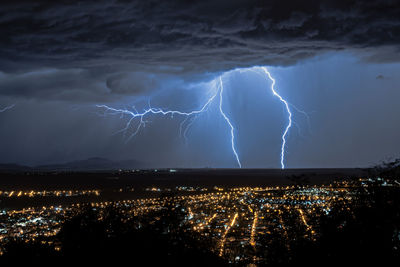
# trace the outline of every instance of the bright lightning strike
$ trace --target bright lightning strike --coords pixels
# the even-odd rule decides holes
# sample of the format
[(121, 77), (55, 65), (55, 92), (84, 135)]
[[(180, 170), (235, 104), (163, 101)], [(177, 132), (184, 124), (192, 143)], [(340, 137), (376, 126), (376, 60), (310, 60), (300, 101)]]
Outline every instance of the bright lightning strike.
[(4, 112), (8, 110), (13, 108), (15, 105), (16, 104), (12, 104), (12, 105), (6, 107), (2, 109), (0, 109), (0, 112)]
[[(144, 116), (152, 114), (156, 114), (164, 116), (169, 115), (172, 117), (175, 115), (186, 116), (186, 117), (195, 116), (206, 111), (215, 98), (218, 94), (217, 90), (208, 100), (202, 107), (201, 109), (188, 112), (184, 112), (176, 110), (165, 110), (158, 108), (151, 108), (146, 109), (141, 113), (134, 110), (122, 109), (118, 109), (110, 107), (106, 105), (95, 105), (100, 108), (104, 108), (108, 114), (114, 115), (118, 114), (123, 115), (127, 115), (131, 117), (126, 124), (126, 127), (119, 132), (127, 131), (131, 127), (132, 123), (135, 118), (139, 118), (139, 122), (137, 126), (135, 131), (129, 136), (128, 140), (137, 134), (142, 126), (145, 126), (146, 122), (144, 120)], [(187, 118), (182, 122), (184, 123)], [(182, 123), (181, 126), (182, 128)]]
[(224, 112), (222, 108), (223, 100), (223, 84), (222, 79), (223, 78), (219, 77), (219, 86), (215, 86), (216, 80), (213, 81), (215, 92), (202, 107), (201, 109), (196, 110), (189, 112), (184, 112), (176, 110), (165, 110), (158, 108), (150, 108), (146, 109), (141, 113), (134, 110), (122, 109), (118, 109), (110, 107), (106, 105), (95, 105), (99, 108), (105, 109), (106, 114), (111, 115), (126, 115), (130, 116), (130, 118), (123, 129), (118, 132), (125, 132), (131, 127), (133, 122), (135, 118), (139, 118), (139, 122), (136, 127), (136, 128), (133, 132), (129, 137), (128, 140), (137, 134), (142, 126), (145, 126), (146, 121), (144, 119), (145, 115), (156, 114), (164, 116), (169, 115), (172, 117), (175, 115), (178, 115), (186, 117), (182, 122), (180, 126), (180, 131), (182, 134), (182, 128), (185, 123), (188, 119), (192, 120), (187, 126), (183, 133), (186, 140), (186, 133), (188, 129), (191, 125), (196, 116), (208, 110), (209, 107), (217, 96), (219, 95), (219, 109), (221, 114), (229, 126), (231, 130), (231, 146), (238, 165), (241, 169), (241, 163), (237, 152), (235, 148), (234, 128), (230, 120)]
[[(296, 110), (306, 116), (306, 117), (309, 122), (309, 119), (308, 114), (301, 110), (297, 108), (293, 105), (288, 102), (279, 94), (277, 92), (275, 89), (275, 84), (276, 82), (266, 67), (256, 67), (252, 68), (244, 69), (239, 70), (242, 72), (251, 71), (256, 73), (257, 74), (264, 74), (261, 76), (265, 77), (264, 73), (272, 83), (270, 88), (274, 96), (275, 96), (283, 103), (288, 114), (288, 123), (281, 137), (282, 141), (281, 147), (280, 160), (281, 169), (285, 169), (285, 156), (286, 142), (287, 142), (286, 138), (288, 134), (293, 122), (292, 119), (292, 113), (290, 109), (290, 105), (291, 106)], [(262, 73), (259, 72), (261, 71)]]
[[(218, 96), (219, 98), (219, 111), (230, 128), (231, 142), (231, 148), (237, 163), (240, 168), (242, 167), (235, 143), (235, 129), (230, 119), (223, 110), (223, 100), (224, 86), (222, 76), (220, 76), (211, 82), (214, 92), (200, 109), (188, 112), (185, 112), (177, 110), (166, 110), (159, 108), (152, 108), (149, 103), (149, 108), (144, 110), (143, 112), (138, 112), (134, 107), (131, 109), (119, 109), (107, 106), (108, 105), (95, 105), (99, 108), (103, 108), (105, 110), (104, 115), (126, 115), (130, 117), (127, 122), (124, 128), (116, 133), (122, 132), (125, 134), (130, 128), (134, 129), (132, 134), (128, 137), (127, 142), (138, 133), (142, 127), (146, 125), (145, 117), (152, 114), (164, 116), (169, 115), (172, 117), (175, 115), (181, 116), (186, 118), (180, 123), (180, 134), (187, 140), (187, 131), (193, 123), (197, 116), (206, 111)], [(266, 67), (252, 67), (254, 68), (236, 69), (240, 72), (244, 72), (251, 71), (271, 81), (270, 89), (275, 97), (276, 97), (283, 103), (288, 115), (288, 122), (281, 137), (282, 142), (281, 146), (280, 161), (281, 168), (285, 170), (285, 153), (288, 133), (293, 123), (292, 118), (292, 113), (290, 107), (303, 114), (309, 119), (308, 115), (303, 111), (298, 109), (290, 103), (288, 102), (276, 91), (275, 86), (276, 81)], [(135, 119), (139, 119), (135, 128), (133, 126)], [(185, 125), (186, 124), (186, 128), (182, 132), (182, 130)]]
[(222, 108), (223, 96), (223, 91), (224, 87), (223, 86), (222, 78), (221, 76), (219, 77), (220, 83), (220, 89), (219, 91), (220, 95), (220, 99), (219, 108), (220, 112), (224, 118), (227, 123), (229, 124), (231, 131), (231, 144), (232, 150), (236, 158), (236, 160), (240, 168), (241, 168), (241, 163), (237, 152), (235, 148), (235, 147), (234, 128), (228, 117), (227, 117)]
[(285, 155), (286, 137), (292, 125), (292, 114), (288, 103), (284, 98), (283, 100), (282, 96), (277, 93), (274, 87), (275, 85), (275, 80), (267, 69), (266, 67), (261, 67), (261, 68), (272, 82), (271, 87), (271, 91), (273, 92), (274, 96), (278, 97), (281, 102), (285, 105), (286, 110), (288, 114), (288, 123), (281, 138), (282, 138), (281, 153), (281, 158), (280, 162), (281, 164), (281, 168), (284, 169), (285, 167), (284, 161), (285, 159)]

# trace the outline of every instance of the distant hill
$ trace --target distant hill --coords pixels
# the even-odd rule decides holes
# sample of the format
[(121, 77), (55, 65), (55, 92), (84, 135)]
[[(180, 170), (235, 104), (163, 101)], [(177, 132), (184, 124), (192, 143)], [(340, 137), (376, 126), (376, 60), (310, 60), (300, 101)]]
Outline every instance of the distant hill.
[(31, 171), (32, 169), (32, 168), (28, 166), (20, 165), (12, 163), (6, 163), (4, 164), (0, 164), (0, 171), (21, 171), (19, 172)]
[(144, 164), (138, 161), (134, 160), (129, 160), (115, 161), (103, 158), (96, 157), (88, 159), (73, 161), (69, 162), (56, 164), (42, 165), (32, 167), (15, 164), (0, 164), (0, 171), (21, 171), (21, 172), (34, 170), (39, 171), (104, 171), (108, 170), (129, 169), (136, 169), (145, 168)]

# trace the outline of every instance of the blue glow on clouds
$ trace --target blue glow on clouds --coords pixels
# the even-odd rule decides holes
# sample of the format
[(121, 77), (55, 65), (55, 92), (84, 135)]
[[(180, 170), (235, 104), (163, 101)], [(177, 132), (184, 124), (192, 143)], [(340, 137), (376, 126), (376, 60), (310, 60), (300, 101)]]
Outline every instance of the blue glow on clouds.
[[(152, 167), (239, 167), (232, 149), (231, 130), (219, 109), (218, 82), (210, 87), (210, 82), (224, 73), (209, 73), (183, 76), (172, 74), (137, 74), (122, 83), (118, 92), (105, 100), (91, 99), (92, 95), (83, 92), (91, 102), (75, 103), (55, 100), (46, 94), (42, 99), (27, 99), (4, 96), (0, 99), (1, 108), (17, 103), (15, 107), (0, 114), (0, 162), (16, 162), (22, 164), (44, 164), (83, 159), (96, 156), (113, 159), (135, 159)], [(276, 82), (276, 90), (289, 105), (292, 115), (293, 123), (286, 138), (284, 165), (288, 168), (327, 167), (360, 167), (369, 166), (389, 157), (398, 157), (400, 149), (398, 139), (400, 135), (399, 104), (400, 64), (362, 62), (356, 56), (343, 53), (332, 53), (286, 67), (267, 67)], [(281, 168), (282, 135), (288, 124), (288, 113), (286, 107), (270, 90), (271, 83), (265, 76), (249, 71), (232, 71), (222, 76), (224, 85), (222, 108), (234, 128), (234, 144), (242, 166), (246, 168)], [(144, 123), (134, 138), (129, 139), (137, 124), (132, 125), (129, 131), (117, 132), (125, 127), (129, 118), (128, 114), (99, 118), (98, 114), (105, 114), (103, 109), (93, 108), (93, 103), (100, 103), (115, 108), (142, 111), (150, 107), (187, 112), (200, 109), (215, 94), (214, 100), (200, 116), (161, 116), (157, 114), (150, 114), (143, 119)], [(43, 87), (45, 81), (71, 77), (80, 74), (69, 70), (62, 71), (56, 70), (43, 75), (29, 74), (36, 77), (37, 84)], [(80, 90), (63, 90), (64, 96), (71, 96)], [(15, 82), (5, 74), (0, 79)], [(145, 88), (134, 93), (137, 84)], [(43, 96), (33, 90), (35, 98)], [(307, 111), (307, 116), (300, 111)], [(68, 87), (76, 85), (71, 82)]]
[[(281, 136), (282, 141), (280, 155), (280, 164), (282, 169), (285, 169), (285, 158), (287, 138), (292, 124), (292, 112), (290, 106), (292, 106), (303, 114), (309, 118), (307, 114), (286, 101), (276, 90), (276, 82), (266, 67), (251, 67), (253, 68), (236, 69), (225, 73), (214, 79), (209, 83), (209, 87), (213, 90), (213, 94), (208, 98), (204, 105), (197, 109), (190, 111), (183, 111), (172, 109), (155, 108), (151, 106), (149, 100), (149, 107), (140, 112), (133, 106), (130, 108), (116, 108), (101, 104), (95, 106), (104, 110), (104, 115), (119, 115), (128, 117), (125, 127), (119, 131), (125, 134), (131, 130), (128, 139), (129, 140), (137, 135), (142, 127), (146, 126), (146, 118), (150, 115), (169, 116), (172, 118), (176, 116), (185, 118), (180, 125), (180, 133), (182, 133), (182, 128), (188, 119), (192, 121), (184, 128), (184, 136), (187, 140), (187, 131), (197, 117), (208, 111), (210, 106), (218, 95), (219, 101), (219, 111), (229, 127), (230, 131), (231, 148), (239, 168), (243, 167), (242, 166), (235, 142), (235, 127), (227, 114), (223, 111), (224, 93), (225, 88), (223, 79), (229, 79), (231, 74), (234, 73), (245, 74), (243, 73), (251, 72), (262, 77), (266, 77), (266, 82), (270, 82), (267, 92), (271, 91), (273, 95), (279, 99), (283, 104), (287, 113), (287, 123)], [(263, 95), (262, 90), (258, 94)]]

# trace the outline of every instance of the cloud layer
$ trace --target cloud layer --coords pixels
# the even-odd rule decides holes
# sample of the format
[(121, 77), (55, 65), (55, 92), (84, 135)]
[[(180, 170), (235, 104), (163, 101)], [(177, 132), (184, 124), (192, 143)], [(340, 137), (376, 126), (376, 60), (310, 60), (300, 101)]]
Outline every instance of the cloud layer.
[[(217, 72), (239, 67), (258, 65), (289, 65), (325, 52), (347, 50), (355, 51), (365, 60), (377, 62), (400, 61), (399, 45), (400, 41), (400, 6), (396, 0), (368, 1), (289, 1), (279, 0), (267, 1), (241, 0), (237, 1), (215, 0), (196, 1), (120, 1), (99, 0), (95, 1), (34, 1), (5, 3), (0, 10), (0, 32), (2, 39), (0, 46), (0, 94), (79, 101), (95, 101), (112, 99), (116, 96), (141, 94), (158, 88), (164, 74), (180, 76), (184, 79), (193, 80), (195, 75)], [(38, 71), (47, 73), (30, 75), (26, 73)], [(138, 82), (138, 76), (146, 78)]]

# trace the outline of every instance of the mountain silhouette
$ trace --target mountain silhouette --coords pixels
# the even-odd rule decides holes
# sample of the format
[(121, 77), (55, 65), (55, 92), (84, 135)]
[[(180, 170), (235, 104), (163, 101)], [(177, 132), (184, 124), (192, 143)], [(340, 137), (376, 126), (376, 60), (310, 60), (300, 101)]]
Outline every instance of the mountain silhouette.
[(114, 170), (125, 169), (123, 170), (132, 169), (140, 169), (145, 167), (144, 163), (134, 160), (126, 160), (116, 161), (98, 157), (94, 157), (83, 160), (79, 160), (63, 163), (45, 165), (41, 165), (32, 167), (28, 166), (20, 165), (13, 163), (4, 164), (0, 164), (0, 171), (19, 171), (23, 172), (28, 171), (99, 171)]

